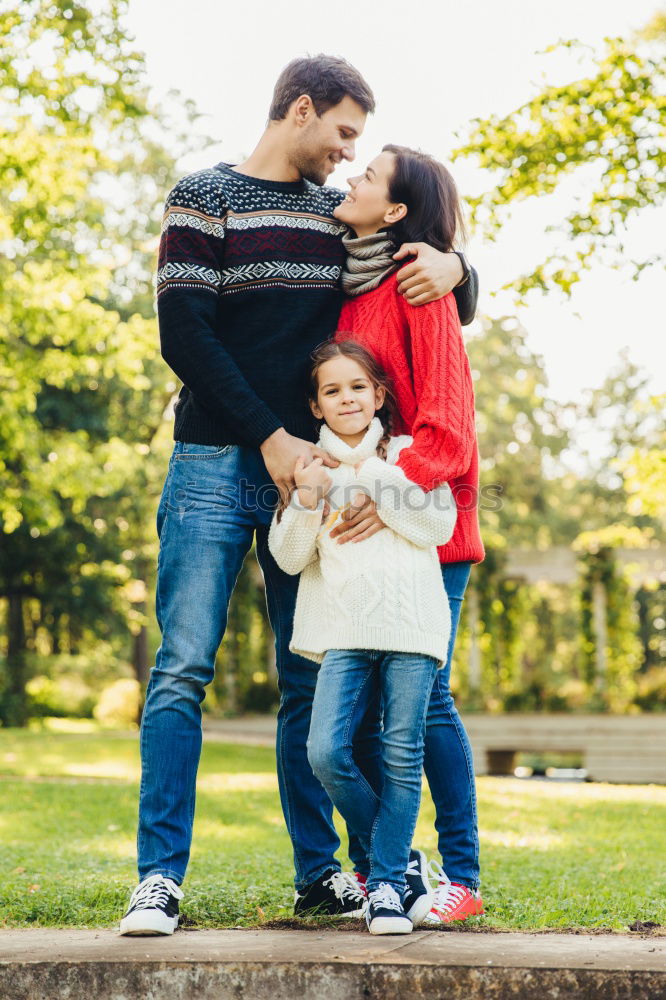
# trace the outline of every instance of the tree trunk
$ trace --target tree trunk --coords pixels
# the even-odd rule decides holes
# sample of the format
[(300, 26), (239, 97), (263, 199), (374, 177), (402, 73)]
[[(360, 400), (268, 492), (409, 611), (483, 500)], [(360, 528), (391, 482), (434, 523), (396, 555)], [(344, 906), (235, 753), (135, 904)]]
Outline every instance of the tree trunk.
[[(144, 689), (148, 683), (150, 670), (148, 648), (148, 632), (146, 626), (141, 626), (140, 631), (134, 636), (133, 645), (133, 666), (136, 678)], [(142, 614), (145, 613), (145, 604), (138, 607)]]
[(4, 725), (11, 726), (25, 726), (28, 718), (28, 708), (25, 687), (27, 679), (26, 670), (26, 640), (23, 601), (21, 594), (8, 594), (8, 639), (7, 660), (8, 682), (0, 706), (0, 711)]

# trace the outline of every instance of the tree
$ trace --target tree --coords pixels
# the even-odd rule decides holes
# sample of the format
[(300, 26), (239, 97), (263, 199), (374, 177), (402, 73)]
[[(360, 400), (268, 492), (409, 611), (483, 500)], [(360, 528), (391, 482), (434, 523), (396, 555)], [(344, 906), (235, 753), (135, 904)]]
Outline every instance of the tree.
[[(127, 0), (110, 0), (93, 6), (73, 0), (26, 0), (1, 6), (3, 45), (0, 55), (0, 287), (0, 380), (0, 530), (3, 534), (0, 591), (8, 601), (8, 652), (4, 722), (25, 719), (26, 601), (38, 600), (53, 628), (53, 646), (58, 644), (65, 621), (71, 646), (86, 627), (106, 631), (122, 620), (139, 633), (144, 625), (140, 584), (145, 583), (153, 534), (146, 531), (155, 501), (156, 464), (151, 451), (176, 382), (161, 361), (151, 301), (153, 258), (163, 196), (174, 176), (175, 157), (183, 146), (182, 133), (149, 103), (143, 79), (143, 60), (126, 37), (123, 24)], [(188, 121), (191, 110), (176, 103)], [(170, 130), (170, 148), (160, 137)]]
[[(566, 85), (548, 86), (509, 115), (476, 119), (455, 156), (470, 156), (478, 165), (493, 172), (493, 188), (469, 200), (478, 224), (493, 238), (515, 203), (553, 193), (570, 174), (584, 172), (586, 188), (590, 193), (565, 216), (559, 228), (566, 239), (565, 248), (510, 284), (521, 295), (531, 288), (545, 289), (559, 286), (566, 294), (598, 257), (616, 265), (623, 261), (622, 232), (635, 214), (645, 208), (662, 204), (666, 193), (666, 150), (664, 120), (666, 109), (666, 15), (659, 14), (644, 31), (629, 39), (609, 38), (593, 72)], [(632, 261), (634, 278), (656, 259)], [(567, 42), (569, 48), (579, 45), (575, 42)]]

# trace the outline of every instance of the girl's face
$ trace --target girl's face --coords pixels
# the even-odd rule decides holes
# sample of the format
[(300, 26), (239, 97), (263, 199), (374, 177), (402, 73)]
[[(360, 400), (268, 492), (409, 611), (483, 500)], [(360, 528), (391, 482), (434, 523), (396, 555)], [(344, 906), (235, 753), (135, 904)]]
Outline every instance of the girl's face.
[(364, 174), (349, 178), (350, 191), (343, 202), (335, 208), (334, 216), (351, 227), (358, 237), (374, 234), (381, 229), (394, 224), (406, 215), (407, 209), (405, 204), (390, 202), (389, 197), (389, 184), (395, 165), (395, 155), (389, 152), (382, 152), (368, 166)]
[(353, 358), (340, 355), (323, 363), (318, 371), (318, 385), (317, 400), (311, 402), (312, 411), (317, 419), (323, 419), (330, 429), (352, 447), (361, 441), (376, 412), (383, 405), (385, 394), (384, 389), (373, 384), (364, 368)]

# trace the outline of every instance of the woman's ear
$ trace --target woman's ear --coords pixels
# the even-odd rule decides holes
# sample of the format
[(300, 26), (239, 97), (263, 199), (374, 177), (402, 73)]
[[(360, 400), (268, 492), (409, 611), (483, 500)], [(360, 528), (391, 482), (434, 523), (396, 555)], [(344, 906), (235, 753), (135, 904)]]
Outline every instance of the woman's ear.
[(375, 400), (376, 410), (379, 410), (384, 405), (386, 393), (384, 386), (377, 386), (375, 389)]
[(315, 400), (311, 399), (310, 398), (309, 403), (312, 412), (316, 419), (321, 420), (323, 419), (323, 414), (320, 408)]
[(384, 222), (390, 225), (393, 225), (402, 220), (407, 215), (408, 211), (407, 206), (403, 203), (398, 203), (391, 206), (387, 211), (384, 217)]

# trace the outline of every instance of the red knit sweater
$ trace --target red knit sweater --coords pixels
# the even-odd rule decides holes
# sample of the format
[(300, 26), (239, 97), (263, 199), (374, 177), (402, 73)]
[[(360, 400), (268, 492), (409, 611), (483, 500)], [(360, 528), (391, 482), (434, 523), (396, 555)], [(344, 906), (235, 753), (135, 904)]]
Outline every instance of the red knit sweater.
[(345, 301), (339, 319), (335, 340), (354, 339), (368, 349), (392, 379), (401, 423), (393, 432), (412, 435), (414, 444), (401, 452), (398, 463), (408, 478), (427, 491), (444, 482), (450, 483), (459, 510), (452, 540), (438, 549), (441, 562), (482, 561), (484, 554), (478, 523), (478, 454), (475, 428), (473, 383), (453, 293), (424, 306), (411, 306), (397, 291), (397, 275), (393, 274), (373, 290)]

